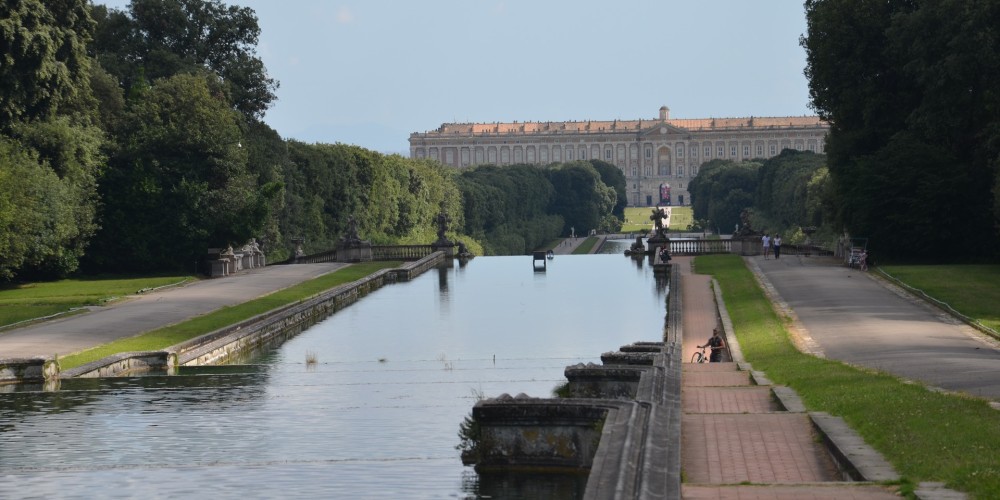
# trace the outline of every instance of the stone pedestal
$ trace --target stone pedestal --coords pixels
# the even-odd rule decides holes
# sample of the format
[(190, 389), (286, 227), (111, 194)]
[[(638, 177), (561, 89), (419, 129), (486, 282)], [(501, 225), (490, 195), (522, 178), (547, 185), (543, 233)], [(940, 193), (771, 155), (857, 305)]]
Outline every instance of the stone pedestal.
[(433, 251), (442, 251), (447, 258), (452, 258), (456, 255), (455, 248), (455, 244), (448, 240), (439, 240), (431, 244)]
[(355, 242), (338, 246), (337, 251), (337, 262), (365, 262), (373, 260), (373, 254), (370, 242), (364, 241), (360, 242)]
[(661, 247), (666, 247), (669, 253), (670, 238), (662, 234), (655, 234), (647, 240), (647, 252), (651, 255), (658, 255)]

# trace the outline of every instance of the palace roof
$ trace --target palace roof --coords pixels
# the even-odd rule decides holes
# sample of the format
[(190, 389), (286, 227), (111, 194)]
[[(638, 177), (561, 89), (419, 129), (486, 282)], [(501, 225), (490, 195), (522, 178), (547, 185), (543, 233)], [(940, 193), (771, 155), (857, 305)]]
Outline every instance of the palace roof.
[(476, 135), (507, 134), (511, 135), (532, 134), (572, 134), (637, 132), (664, 124), (692, 131), (728, 131), (748, 129), (825, 128), (829, 125), (816, 116), (799, 116), (795, 117), (706, 118), (702, 119), (633, 120), (587, 121), (487, 123), (446, 123), (434, 131), (425, 132), (429, 135)]

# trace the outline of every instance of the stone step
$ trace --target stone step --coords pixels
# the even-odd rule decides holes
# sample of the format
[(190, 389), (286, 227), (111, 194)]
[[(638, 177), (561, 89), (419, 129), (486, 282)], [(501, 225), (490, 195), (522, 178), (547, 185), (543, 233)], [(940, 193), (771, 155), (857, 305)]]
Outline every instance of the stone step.
[(704, 363), (682, 363), (682, 371), (687, 372), (689, 371), (694, 372), (705, 372), (728, 371), (738, 371), (740, 366), (736, 363), (730, 362)]
[(700, 371), (690, 372), (686, 371), (682, 373), (681, 379), (682, 387), (710, 387), (733, 386), (748, 386), (753, 385), (748, 371)]
[(770, 387), (752, 386), (744, 386), (742, 387), (688, 387), (682, 389), (682, 412), (687, 413), (765, 413), (783, 411), (782, 407), (775, 399)]
[(842, 477), (807, 415), (788, 413), (769, 413), (765, 414), (684, 414), (682, 421), (682, 467), (687, 483), (736, 484), (744, 482), (763, 484), (783, 484), (841, 481)]
[(798, 485), (741, 485), (723, 486), (684, 484), (682, 488), (682, 495), (685, 500), (714, 500), (719, 499), (764, 500), (782, 499), (795, 500), (899, 500), (899, 496), (893, 492), (894, 488), (861, 483), (815, 483)]

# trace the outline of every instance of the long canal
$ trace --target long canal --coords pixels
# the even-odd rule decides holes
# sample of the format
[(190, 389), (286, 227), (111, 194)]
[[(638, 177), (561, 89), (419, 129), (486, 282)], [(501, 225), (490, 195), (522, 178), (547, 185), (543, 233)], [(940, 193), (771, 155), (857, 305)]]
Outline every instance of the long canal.
[(666, 290), (656, 282), (648, 263), (621, 256), (625, 243), (604, 255), (558, 256), (541, 272), (533, 269), (530, 257), (479, 257), (462, 266), (433, 270), (410, 282), (384, 287), (272, 350), (239, 365), (185, 370), (179, 375), (63, 381), (59, 391), (20, 390), (0, 394), (0, 498), (174, 498), (184, 496), (228, 498), (364, 498), (456, 498), (533, 496), (547, 490), (547, 495), (574, 497), (582, 486), (580, 479), (538, 483), (541, 489), (507, 484), (504, 478), (486, 480), (460, 463), (458, 428), (478, 398), (508, 393), (548, 398), (563, 380), (566, 365), (598, 361), (601, 353), (638, 340), (660, 340), (664, 323)]

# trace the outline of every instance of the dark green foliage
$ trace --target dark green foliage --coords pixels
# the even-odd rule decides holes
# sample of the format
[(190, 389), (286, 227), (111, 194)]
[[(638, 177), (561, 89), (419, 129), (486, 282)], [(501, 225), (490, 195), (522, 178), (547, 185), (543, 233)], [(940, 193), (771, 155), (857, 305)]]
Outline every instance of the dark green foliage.
[(251, 120), (261, 118), (274, 99), (278, 83), (267, 76), (266, 69), (256, 54), (256, 46), (260, 31), (254, 11), (246, 7), (228, 6), (217, 0), (132, 0), (126, 13), (97, 6), (93, 11), (99, 25), (90, 50), (104, 68), (121, 80), (126, 88), (182, 73), (209, 71), (221, 77), (225, 94), (234, 108)]
[(1000, 20), (1000, 3), (956, 0), (863, 2), (848, 0), (810, 0), (806, 2), (808, 33), (801, 41), (807, 52), (807, 69), (813, 106), (832, 125), (827, 144), (833, 206), (837, 207), (835, 223), (855, 235), (871, 237), (870, 246), (883, 257), (952, 260), (959, 257), (980, 258), (996, 257), (1000, 242), (1000, 93), (996, 84), (1000, 76), (1000, 37), (995, 28)]
[(121, 149), (111, 158), (108, 171), (102, 179), (101, 192), (104, 203), (100, 236), (92, 260), (101, 267), (111, 266), (134, 271), (148, 271), (160, 269), (187, 269), (210, 248), (242, 243), (260, 232), (266, 212), (266, 196), (276, 196), (275, 189), (260, 189), (247, 167), (247, 153), (240, 146), (239, 116), (224, 99), (216, 98), (212, 91), (215, 83), (210, 75), (177, 75), (157, 82), (130, 105), (118, 134)]
[(86, 55), (85, 48), (93, 30), (88, 3), (82, 0), (43, 2), (32, 0), (14, 0), (0, 4), (0, 279), (41, 278), (63, 275), (77, 269), (79, 259), (96, 227), (94, 216), (96, 209), (96, 177), (104, 161), (104, 133), (95, 125), (96, 103), (91, 94), (91, 62)]
[(457, 178), (458, 187), (461, 191), (464, 204), (464, 233), (481, 240), (487, 253), (498, 255), (521, 255), (533, 250), (559, 234), (563, 226), (563, 218), (549, 214), (548, 209), (555, 195), (553, 187), (543, 170), (529, 165), (515, 165), (503, 168), (491, 165), (485, 165), (462, 172)]
[(565, 222), (562, 234), (568, 235), (572, 229), (578, 235), (585, 235), (592, 229), (598, 229), (604, 216), (611, 213), (617, 201), (615, 189), (604, 184), (596, 168), (586, 160), (554, 165), (545, 170), (554, 190), (554, 197), (548, 211), (562, 216)]
[(626, 179), (622, 170), (612, 164), (599, 160), (589, 160), (589, 162), (598, 172), (604, 184), (614, 189), (616, 196), (616, 201), (611, 213), (613, 215), (620, 219), (624, 219), (624, 209), (627, 205)]
[(783, 229), (802, 226), (820, 226), (823, 222), (820, 197), (824, 192), (820, 186), (815, 186), (812, 182), (817, 173), (826, 166), (826, 157), (806, 151), (786, 150), (777, 156), (764, 161), (759, 169), (757, 187), (754, 207), (756, 211), (765, 213), (769, 219), (780, 224)]
[(0, 132), (7, 132), (15, 122), (52, 118), (61, 107), (65, 110), (89, 98), (89, 62), (85, 49), (95, 26), (89, 14), (89, 3), (85, 0), (67, 0), (43, 2), (39, 0), (5, 0), (0, 6)]
[(713, 227), (727, 234), (740, 224), (740, 216), (743, 210), (754, 206), (754, 195), (757, 190), (759, 163), (747, 162), (737, 163), (726, 160), (714, 160), (701, 166), (697, 177), (691, 181), (688, 189), (691, 195), (694, 219), (707, 219)]

